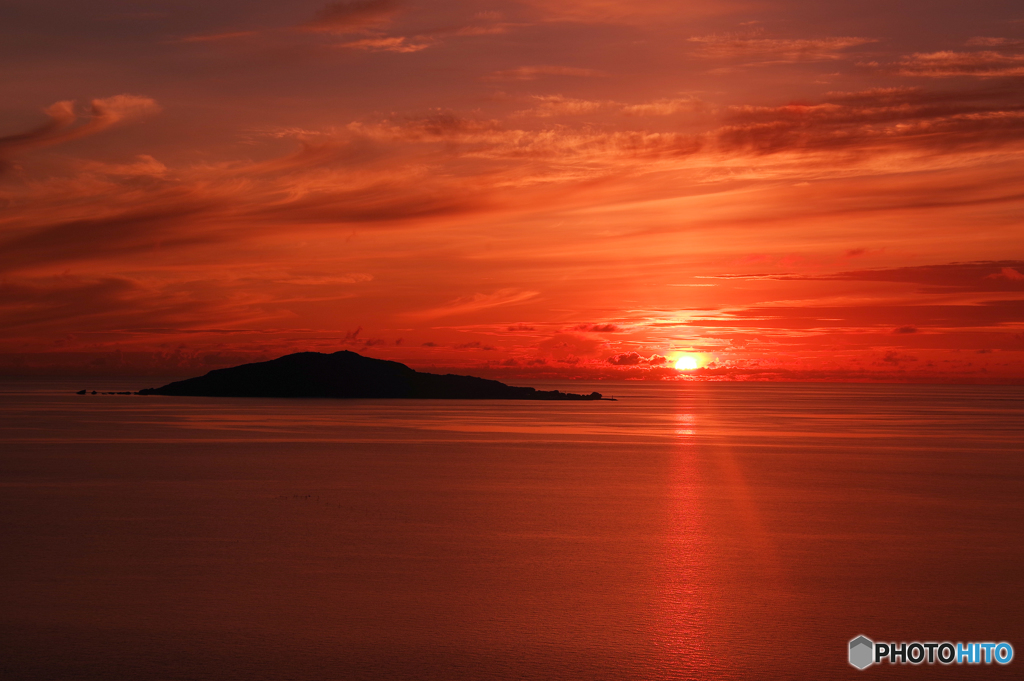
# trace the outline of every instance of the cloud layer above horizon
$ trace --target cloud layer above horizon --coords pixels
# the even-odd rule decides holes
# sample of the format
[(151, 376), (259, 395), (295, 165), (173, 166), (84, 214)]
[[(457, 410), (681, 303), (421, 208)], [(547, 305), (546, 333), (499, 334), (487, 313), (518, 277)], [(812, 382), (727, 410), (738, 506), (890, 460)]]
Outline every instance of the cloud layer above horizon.
[[(5, 89), (0, 124), (0, 374), (187, 374), (302, 350), (351, 350), (412, 365), (513, 379), (902, 380), (1024, 382), (1024, 12), (996, 2), (814, 3), (665, 2), (612, 0), (453, 2), (440, 7), (412, 0), (176, 3), (141, 12), (115, 1), (30, 3), (19, 0), (0, 10)], [(683, 373), (673, 367), (686, 354), (701, 368)]]

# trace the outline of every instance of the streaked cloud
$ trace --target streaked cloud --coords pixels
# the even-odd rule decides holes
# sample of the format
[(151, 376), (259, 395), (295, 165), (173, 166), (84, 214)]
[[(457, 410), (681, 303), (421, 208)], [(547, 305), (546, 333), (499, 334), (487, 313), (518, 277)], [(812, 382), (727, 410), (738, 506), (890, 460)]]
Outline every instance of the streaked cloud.
[(126, 94), (92, 100), (83, 123), (75, 125), (82, 117), (76, 110), (74, 101), (60, 101), (49, 106), (44, 111), (49, 120), (38, 127), (23, 133), (0, 137), (0, 154), (22, 150), (54, 145), (94, 134), (121, 123), (159, 112), (161, 108), (152, 98)]
[(526, 4), (535, 8), (546, 21), (589, 23), (610, 23), (639, 24), (671, 18), (676, 19), (685, 19), (726, 13), (735, 9), (741, 4), (727, 1), (714, 2), (706, 0), (695, 0), (685, 3), (680, 3), (669, 0), (562, 0), (558, 2), (544, 2), (540, 0), (521, 0)]
[(995, 47), (1011, 49), (1024, 49), (1024, 40), (1020, 39), (1013, 39), (1002, 37), (985, 37), (980, 36), (970, 38), (966, 43), (967, 46), (978, 47)]
[(547, 65), (525, 66), (493, 72), (488, 78), (491, 80), (526, 81), (536, 80), (542, 77), (547, 76), (594, 77), (600, 77), (606, 75), (600, 71), (594, 69)]
[(975, 52), (964, 52), (944, 51), (928, 53), (915, 53), (900, 60), (898, 64), (898, 74), (906, 76), (941, 78), (958, 77), (995, 78), (1024, 76), (1024, 54), (1018, 54), (986, 50)]
[(357, 31), (387, 22), (399, 11), (401, 4), (398, 0), (344, 0), (327, 4), (316, 13), (313, 19), (301, 26), (304, 30), (338, 33), (345, 33)]
[[(321, 5), (218, 5), (216, 11), (125, 23), (61, 1), (62, 22), (31, 4), (0, 31), (12, 58), (0, 150), (0, 371), (149, 371), (220, 366), (301, 350), (351, 349), (417, 366), (500, 377), (698, 380), (1024, 380), (1024, 258), (1019, 239), (1024, 155), (1024, 102), (1017, 72), (1024, 47), (1006, 9), (937, 8), (919, 0), (900, 10), (930, 21), (895, 24), (887, 13), (851, 15), (844, 7), (652, 0), (499, 1), (488, 5), (321, 1)], [(681, 353), (702, 354), (703, 368), (682, 376), (670, 366)]]
[(608, 104), (607, 103), (570, 98), (558, 95), (533, 96), (536, 104), (533, 108), (518, 111), (513, 113), (514, 116), (532, 116), (542, 118), (558, 116), (573, 116), (596, 112)]
[(411, 317), (422, 319), (434, 319), (445, 317), (468, 314), (495, 307), (511, 305), (525, 302), (539, 295), (537, 291), (520, 290), (513, 288), (504, 288), (489, 294), (477, 293), (471, 296), (455, 299), (444, 305), (426, 310), (409, 313)]
[(759, 32), (751, 34), (715, 34), (691, 37), (688, 41), (698, 46), (700, 54), (710, 59), (739, 60), (762, 63), (791, 63), (835, 60), (843, 57), (846, 50), (875, 42), (873, 38), (857, 37), (799, 38), (793, 39), (763, 37)]
[(880, 89), (855, 93), (832, 93), (819, 103), (795, 104), (773, 107), (731, 107), (728, 116), (734, 121), (717, 132), (718, 143), (728, 148), (756, 150), (761, 153), (770, 153), (788, 149), (831, 149), (851, 148), (876, 149), (880, 147), (914, 146), (937, 149), (980, 144), (987, 146), (1003, 144), (1022, 139), (1023, 112), (1017, 105), (1011, 92), (982, 92), (972, 96), (956, 92), (929, 92), (911, 89)]
[(667, 116), (685, 113), (704, 111), (708, 108), (706, 103), (696, 98), (690, 97), (686, 98), (662, 99), (650, 102), (628, 105), (624, 105), (621, 110), (624, 114), (632, 116)]
[(610, 357), (606, 361), (610, 364), (620, 366), (631, 366), (648, 365), (652, 366), (659, 365), (666, 363), (667, 358), (660, 355), (653, 355), (646, 357), (635, 352), (623, 353)]
[(800, 280), (809, 281), (865, 281), (898, 283), (919, 285), (921, 291), (929, 293), (1014, 291), (1024, 291), (1024, 275), (1020, 271), (1024, 266), (1024, 261), (993, 261), (959, 262), (928, 265), (843, 271), (829, 274), (813, 275), (789, 273), (773, 274), (743, 274), (717, 275), (716, 278), (731, 278), (788, 281)]
[(361, 50), (374, 51), (384, 51), (404, 53), (416, 52), (430, 47), (430, 42), (407, 42), (407, 38), (403, 36), (395, 37), (368, 38), (341, 44), (337, 47)]
[(601, 324), (582, 324), (573, 327), (573, 331), (600, 333), (613, 333), (621, 331), (623, 330), (615, 324), (609, 323), (605, 323)]
[(178, 42), (187, 43), (203, 43), (227, 41), (243, 38), (247, 38), (259, 35), (259, 31), (236, 31), (229, 32), (188, 36), (178, 39)]

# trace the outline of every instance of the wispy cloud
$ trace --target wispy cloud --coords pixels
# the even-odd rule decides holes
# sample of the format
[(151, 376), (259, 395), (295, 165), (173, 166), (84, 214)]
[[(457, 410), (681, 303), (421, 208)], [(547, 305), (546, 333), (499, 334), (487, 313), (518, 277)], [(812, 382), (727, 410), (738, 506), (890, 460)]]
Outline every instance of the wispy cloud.
[(916, 285), (920, 292), (931, 294), (962, 293), (979, 293), (1005, 291), (1015, 291), (1024, 292), (1024, 261), (1014, 260), (996, 261), (957, 262), (931, 265), (855, 270), (816, 275), (786, 273), (774, 274), (740, 274), (718, 275), (713, 278), (731, 279), (794, 281), (861, 281), (898, 283)]
[(521, 0), (523, 3), (534, 7), (545, 21), (609, 24), (641, 24), (668, 19), (687, 19), (725, 13), (733, 11), (740, 3), (729, 0), (693, 0), (683, 3), (672, 0), (560, 0), (556, 2), (549, 2), (542, 0)]
[(875, 39), (860, 37), (835, 37), (808, 39), (767, 38), (756, 32), (755, 34), (716, 34), (692, 37), (687, 40), (697, 45), (702, 55), (709, 58), (731, 60), (743, 60), (761, 63), (789, 63), (833, 60), (842, 58), (844, 51), (877, 41)]
[(561, 95), (545, 95), (532, 97), (538, 103), (530, 109), (514, 112), (513, 116), (531, 116), (541, 118), (560, 116), (573, 116), (597, 112), (609, 104), (604, 102), (585, 100), (565, 97)]
[(707, 104), (699, 99), (691, 97), (686, 98), (664, 99), (643, 103), (622, 106), (621, 112), (630, 116), (668, 116), (683, 113), (689, 113), (707, 110)]
[(409, 316), (420, 319), (434, 319), (444, 317), (467, 314), (491, 308), (522, 303), (538, 296), (540, 292), (510, 288), (504, 288), (489, 294), (477, 293), (472, 296), (455, 299), (444, 305), (426, 310), (410, 313)]
[(1024, 292), (1024, 261), (1014, 260), (999, 261), (984, 261), (852, 271), (816, 277), (820, 279), (896, 282), (920, 285), (922, 291), (930, 293), (966, 292), (977, 293), (1004, 291)]
[(640, 366), (644, 365), (653, 366), (665, 364), (668, 358), (657, 354), (646, 357), (636, 352), (628, 352), (619, 354), (608, 358), (606, 363), (619, 366)]
[(233, 32), (226, 32), (214, 34), (207, 34), (188, 36), (179, 39), (175, 42), (186, 43), (204, 43), (228, 41), (260, 35), (258, 31), (235, 31)]
[(373, 281), (373, 276), (366, 273), (353, 273), (341, 275), (324, 274), (320, 275), (301, 273), (285, 274), (271, 280), (276, 283), (291, 284), (299, 286), (331, 286), (339, 284), (352, 284)]
[(323, 32), (346, 33), (358, 31), (387, 22), (400, 10), (399, 0), (348, 0), (328, 4), (319, 10), (311, 20), (300, 27), (306, 30)]
[(370, 38), (340, 44), (338, 47), (343, 48), (373, 51), (384, 51), (404, 53), (418, 52), (431, 46), (430, 42), (407, 42), (407, 38), (403, 36), (392, 37)]
[[(131, 333), (152, 333), (155, 329), (162, 333), (175, 333), (176, 329), (207, 326), (215, 329), (241, 320), (246, 313), (252, 318), (254, 309), (242, 310), (238, 300), (225, 299), (223, 291), (212, 296), (206, 281), (165, 283), (147, 282), (123, 276), (108, 276), (96, 277), (65, 275), (59, 276), (9, 279), (0, 284), (0, 317), (6, 330), (20, 334), (45, 332), (60, 329), (73, 335), (108, 334), (115, 330)], [(257, 296), (249, 295), (250, 301)]]
[(967, 46), (996, 47), (1007, 49), (1024, 49), (1024, 40), (1020, 39), (1013, 39), (1002, 37), (989, 37), (979, 36), (970, 38), (966, 43)]
[(691, 321), (693, 325), (707, 328), (718, 327), (733, 329), (754, 328), (817, 334), (841, 332), (850, 329), (870, 329), (890, 337), (894, 325), (911, 326), (918, 329), (962, 329), (991, 330), (1001, 328), (1014, 329), (1024, 311), (1024, 300), (990, 300), (986, 301), (965, 301), (960, 304), (938, 304), (922, 300), (920, 304), (880, 301), (872, 303), (843, 305), (773, 305), (757, 306), (725, 312)]
[(606, 76), (603, 72), (593, 69), (561, 66), (541, 65), (539, 66), (524, 66), (495, 72), (489, 76), (489, 80), (524, 81), (536, 80), (542, 77), (547, 76), (594, 77)]
[[(894, 89), (831, 94), (819, 103), (770, 107), (733, 107), (723, 110), (724, 125), (696, 134), (614, 131), (562, 125), (530, 130), (445, 113), (409, 120), (353, 124), (329, 134), (281, 133), (302, 140), (298, 151), (265, 161), (170, 167), (148, 154), (124, 163), (76, 162), (74, 177), (6, 186), (0, 195), (9, 205), (0, 228), (0, 269), (31, 268), (144, 253), (156, 247), (186, 249), (254, 237), (283, 223), (307, 229), (337, 230), (344, 225), (390, 227), (505, 210), (526, 210), (547, 186), (552, 188), (545, 201), (563, 201), (567, 190), (593, 180), (643, 176), (658, 162), (663, 172), (699, 171), (703, 183), (730, 176), (729, 164), (746, 164), (776, 153), (786, 161), (777, 171), (758, 160), (757, 176), (844, 173), (843, 165), (892, 154), (922, 153), (921, 169), (934, 167), (938, 153), (965, 153), (965, 160), (1024, 140), (1024, 115), (1014, 88), (973, 93)], [(2, 148), (8, 153), (74, 138), (158, 109), (149, 98), (123, 96), (94, 102), (92, 118), (79, 127), (70, 102), (53, 106), (47, 125), (3, 138)], [(962, 191), (950, 195), (903, 198), (919, 207), (943, 205), (948, 201), (972, 201), (978, 205), (1019, 200), (1011, 196)], [(552, 97), (535, 100), (554, 109), (587, 110), (586, 100)], [(857, 150), (851, 160), (833, 155)]]
[(1024, 76), (1024, 55), (987, 50), (975, 52), (962, 52), (944, 51), (929, 53), (916, 53), (901, 59), (897, 66), (899, 75), (907, 76), (940, 78), (957, 77), (996, 78)]
[(1024, 138), (1024, 113), (1010, 92), (983, 92), (976, 95), (960, 92), (937, 93), (911, 89), (881, 89), (855, 93), (832, 93), (819, 103), (786, 105), (777, 107), (732, 107), (727, 112), (732, 122), (715, 133), (720, 148), (736, 150), (746, 149), (760, 153), (771, 153), (787, 150), (839, 149), (856, 147), (863, 150), (903, 147), (918, 147), (924, 149), (951, 149), (973, 145), (997, 146)]
[(80, 119), (73, 101), (60, 101), (43, 110), (50, 120), (40, 126), (23, 133), (0, 137), (0, 155), (8, 152), (54, 145), (94, 134), (117, 124), (159, 112), (161, 108), (152, 98), (123, 94), (107, 98), (92, 100), (84, 123), (77, 126), (73, 125)]
[(160, 177), (166, 175), (168, 169), (166, 165), (148, 154), (141, 154), (136, 156), (136, 161), (129, 163), (107, 163), (95, 161), (86, 161), (81, 164), (81, 169), (84, 173), (128, 178), (151, 177)]
[(497, 35), (509, 32), (512, 29), (522, 24), (502, 23), (485, 24), (484, 26), (479, 24), (460, 27), (454, 31), (454, 34), (460, 36), (474, 36)]

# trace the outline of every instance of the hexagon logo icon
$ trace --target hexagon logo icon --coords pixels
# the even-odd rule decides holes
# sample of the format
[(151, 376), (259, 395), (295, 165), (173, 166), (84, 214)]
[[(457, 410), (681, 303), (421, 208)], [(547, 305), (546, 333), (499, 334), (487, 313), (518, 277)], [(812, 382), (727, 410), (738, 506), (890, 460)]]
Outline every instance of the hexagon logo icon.
[(865, 636), (861, 635), (849, 642), (849, 663), (853, 666), (862, 670), (871, 665), (873, 661), (873, 642)]

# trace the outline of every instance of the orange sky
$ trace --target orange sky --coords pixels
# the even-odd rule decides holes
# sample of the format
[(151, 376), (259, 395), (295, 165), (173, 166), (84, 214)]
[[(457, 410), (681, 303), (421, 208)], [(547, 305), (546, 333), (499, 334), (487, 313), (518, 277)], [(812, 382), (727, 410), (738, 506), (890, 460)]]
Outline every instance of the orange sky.
[(686, 378), (1024, 382), (1024, 6), (1014, 2), (933, 0), (813, 2), (618, 0), (258, 2), (10, 0), (0, 13), (0, 374), (190, 374), (301, 350), (351, 350), (412, 365), (503, 378), (679, 378), (672, 364), (689, 353), (702, 365)]

